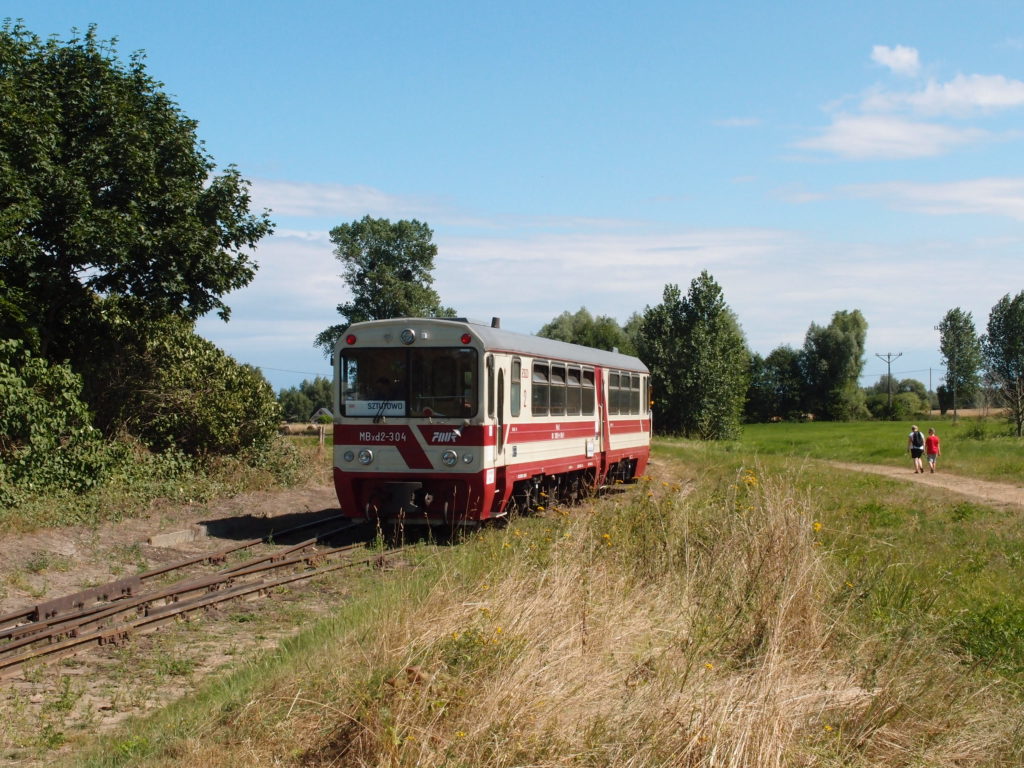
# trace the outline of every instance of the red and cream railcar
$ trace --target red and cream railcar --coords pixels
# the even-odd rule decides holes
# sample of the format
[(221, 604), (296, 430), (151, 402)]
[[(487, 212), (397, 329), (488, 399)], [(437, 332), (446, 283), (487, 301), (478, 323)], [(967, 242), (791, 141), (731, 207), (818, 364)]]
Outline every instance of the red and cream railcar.
[(635, 357), (502, 330), (496, 320), (489, 326), (463, 320), (401, 318), (353, 324), (343, 333), (335, 349), (334, 480), (343, 514), (354, 519), (446, 525), (470, 524), (543, 505), (549, 498), (571, 500), (606, 483), (629, 480), (644, 473), (649, 455), (651, 423), (648, 368)]

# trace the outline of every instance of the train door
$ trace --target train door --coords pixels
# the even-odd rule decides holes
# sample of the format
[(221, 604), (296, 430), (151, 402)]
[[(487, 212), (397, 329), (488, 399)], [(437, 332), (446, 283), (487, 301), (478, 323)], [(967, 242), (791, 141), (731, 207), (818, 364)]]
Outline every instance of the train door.
[(495, 432), (494, 439), (493, 468), (487, 470), (492, 475), (495, 486), (495, 513), (507, 502), (508, 484), (505, 468), (505, 452), (506, 436), (505, 432), (506, 416), (506, 375), (500, 359), (488, 355), (487, 362), (488, 388), (488, 423)]
[(598, 464), (599, 476), (599, 482), (604, 483), (609, 468), (608, 463), (608, 453), (611, 447), (609, 400), (607, 393), (607, 371), (597, 367), (595, 371), (595, 378), (598, 422), (596, 426), (599, 436), (599, 452), (600, 460)]
[(498, 369), (497, 392), (497, 424), (496, 447), (496, 464), (503, 456), (504, 445), (505, 405), (505, 375), (503, 367)]

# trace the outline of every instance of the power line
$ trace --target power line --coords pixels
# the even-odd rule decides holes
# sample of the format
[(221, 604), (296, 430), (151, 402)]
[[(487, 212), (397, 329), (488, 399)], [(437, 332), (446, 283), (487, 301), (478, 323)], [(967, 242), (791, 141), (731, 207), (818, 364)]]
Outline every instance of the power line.
[[(895, 371), (890, 374), (899, 376), (909, 374), (929, 372), (936, 369), (943, 369), (943, 366), (939, 365), (926, 368), (913, 370)], [(871, 378), (885, 375), (884, 371), (876, 373), (861, 373), (858, 378)]]
[(325, 372), (324, 371), (316, 372), (302, 371), (287, 369), (283, 369), (255, 364), (249, 363), (260, 370), (266, 370), (299, 374), (318, 376), (323, 376)]
[(890, 416), (892, 412), (892, 383), (891, 364), (894, 359), (897, 359), (902, 356), (902, 352), (898, 353), (891, 353), (882, 354), (876, 353), (875, 356), (885, 361), (887, 365), (887, 378), (888, 402), (888, 409)]

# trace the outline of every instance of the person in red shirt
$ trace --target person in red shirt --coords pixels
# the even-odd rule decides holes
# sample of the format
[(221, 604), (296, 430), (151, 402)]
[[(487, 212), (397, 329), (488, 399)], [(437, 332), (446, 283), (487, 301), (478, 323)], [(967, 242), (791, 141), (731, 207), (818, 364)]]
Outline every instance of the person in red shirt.
[(931, 474), (936, 471), (936, 464), (937, 458), (940, 453), (940, 440), (935, 432), (934, 428), (929, 428), (927, 437), (925, 440), (925, 450)]

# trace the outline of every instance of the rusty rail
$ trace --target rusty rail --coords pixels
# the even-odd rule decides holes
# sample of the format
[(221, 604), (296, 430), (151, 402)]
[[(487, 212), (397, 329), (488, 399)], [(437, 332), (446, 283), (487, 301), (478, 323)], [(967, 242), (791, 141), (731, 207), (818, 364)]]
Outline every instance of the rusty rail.
[[(307, 555), (287, 557), (275, 562), (261, 561), (241, 570), (223, 571), (216, 575), (179, 584), (153, 593), (118, 602), (92, 616), (83, 617), (81, 621), (66, 621), (51, 625), (37, 634), (21, 637), (0, 650), (0, 679), (11, 677), (29, 662), (40, 660), (51, 661), (73, 655), (88, 645), (121, 645), (134, 635), (147, 633), (175, 620), (181, 615), (254, 593), (266, 594), (277, 587), (314, 578), (326, 573), (373, 562), (381, 563), (406, 548), (397, 548), (358, 559), (342, 559), (308, 570), (271, 579), (258, 579), (235, 584), (236, 579), (277, 569), (329, 559), (351, 551), (362, 545), (349, 545)], [(180, 597), (191, 593), (198, 593), (186, 600)], [(46, 644), (36, 648), (27, 647), (42, 642)], [(166, 601), (161, 605), (152, 605), (159, 600)]]

